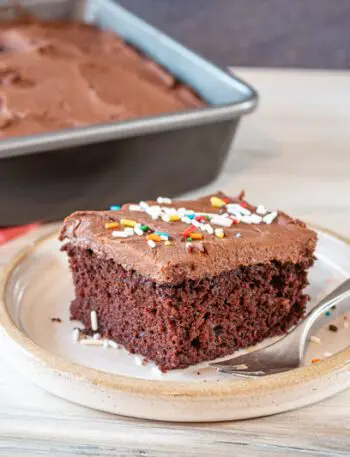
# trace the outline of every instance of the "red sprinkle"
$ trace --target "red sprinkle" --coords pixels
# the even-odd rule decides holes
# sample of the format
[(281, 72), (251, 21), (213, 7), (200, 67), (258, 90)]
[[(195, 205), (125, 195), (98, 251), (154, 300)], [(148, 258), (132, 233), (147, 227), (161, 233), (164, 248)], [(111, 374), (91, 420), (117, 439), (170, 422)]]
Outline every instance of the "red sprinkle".
[(247, 203), (245, 202), (241, 202), (239, 203), (241, 207), (246, 208), (247, 208)]
[(206, 216), (202, 215), (198, 215), (200, 216), (196, 216), (195, 219), (195, 220), (200, 221), (205, 221), (207, 220)]
[(193, 232), (197, 229), (196, 228), (195, 226), (191, 224), (187, 229), (183, 232), (182, 237), (186, 239), (187, 238), (191, 235), (189, 234)]
[(222, 197), (221, 200), (223, 200), (226, 204), (230, 203), (230, 199), (227, 197)]

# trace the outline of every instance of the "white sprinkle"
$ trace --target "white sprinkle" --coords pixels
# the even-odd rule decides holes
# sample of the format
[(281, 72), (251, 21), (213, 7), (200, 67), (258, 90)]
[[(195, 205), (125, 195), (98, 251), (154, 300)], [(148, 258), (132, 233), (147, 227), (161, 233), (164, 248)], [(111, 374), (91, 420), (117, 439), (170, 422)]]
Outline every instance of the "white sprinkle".
[(261, 204), (257, 206), (256, 213), (263, 216), (267, 214), (267, 211), (263, 204), (262, 206)]
[(161, 377), (163, 374), (161, 370), (156, 366), (153, 366), (151, 370), (152, 374), (158, 377)]
[(156, 243), (152, 240), (148, 240), (147, 242), (148, 246), (152, 249), (156, 248)]
[(241, 222), (248, 224), (258, 224), (262, 222), (262, 218), (259, 216), (255, 214), (250, 214), (252, 215), (245, 215), (241, 217)]
[(229, 204), (227, 205), (226, 206), (226, 210), (231, 214), (236, 214), (236, 213), (244, 215), (250, 215), (251, 213), (251, 211), (238, 204)]
[(229, 218), (222, 217), (220, 216), (215, 216), (217, 217), (213, 217), (210, 222), (213, 224), (218, 225), (224, 227), (231, 227), (233, 223), (233, 221)]
[(165, 197), (158, 197), (157, 199), (157, 203), (162, 204), (171, 204), (172, 202), (173, 201), (169, 198)]
[(134, 358), (135, 364), (139, 366), (142, 366), (143, 364), (143, 358), (141, 356), (137, 355), (135, 355)]
[(177, 214), (178, 214), (180, 218), (185, 215), (186, 211), (186, 208), (180, 207), (182, 208), (177, 209)]
[(105, 350), (109, 348), (109, 341), (108, 339), (104, 339), (103, 342), (103, 347)]
[(333, 355), (331, 352), (324, 352), (324, 356), (325, 358), (329, 357)]
[(91, 323), (91, 327), (93, 331), (97, 331), (98, 329), (98, 323), (97, 314), (95, 310), (91, 311), (90, 316)]
[(132, 204), (131, 205), (130, 204), (128, 208), (130, 212), (131, 211), (135, 211), (138, 212), (143, 211), (142, 207), (140, 205), (136, 205)]
[(137, 234), (139, 236), (143, 236), (144, 234), (143, 230), (141, 228), (141, 224), (137, 223), (134, 227), (134, 231), (136, 235)]
[(74, 328), (72, 338), (73, 336), (73, 342), (75, 343), (79, 341), (80, 337), (80, 329), (78, 328)]
[(213, 234), (214, 232), (214, 231), (213, 227), (209, 224), (205, 224), (206, 230), (208, 234)]
[(181, 221), (189, 225), (192, 224), (192, 219), (188, 218), (190, 217), (185, 216), (181, 218)]
[(241, 220), (240, 222), (247, 224), (252, 224), (253, 222), (250, 215), (248, 216), (244, 216), (246, 215), (242, 216), (241, 215)]
[(151, 205), (146, 208), (146, 212), (149, 214), (156, 212), (157, 212), (157, 213), (161, 211), (161, 207), (158, 205)]
[(161, 219), (165, 222), (170, 222), (170, 216), (169, 214), (165, 214), (161, 216)]
[(216, 228), (215, 231), (215, 235), (220, 238), (224, 236), (224, 232), (222, 228)]
[(140, 207), (145, 210), (149, 207), (148, 203), (144, 202), (145, 201), (140, 201), (139, 204)]
[(108, 340), (108, 342), (109, 346), (110, 346), (114, 349), (119, 349), (119, 345), (114, 341), (112, 340)]
[(241, 236), (242, 235), (238, 232), (237, 234), (236, 232), (236, 238), (240, 238)]
[(98, 333), (96, 333), (93, 335), (93, 339), (96, 340), (100, 340), (101, 339), (101, 335)]
[(134, 228), (132, 227), (126, 227), (124, 230), (124, 232), (128, 235), (126, 236), (130, 236), (134, 235)]
[(267, 224), (271, 224), (275, 218), (276, 218), (278, 214), (277, 211), (273, 211), (275, 212), (272, 212), (268, 214), (263, 217), (263, 222), (265, 222)]
[(250, 217), (252, 218), (253, 223), (258, 224), (262, 222), (262, 217), (256, 214), (252, 214)]
[(130, 235), (127, 234), (127, 232), (123, 231), (113, 231), (112, 234), (113, 237), (126, 238)]
[(158, 220), (160, 216), (160, 213), (153, 213), (149, 216), (151, 216), (152, 220)]
[(197, 228), (201, 226), (201, 223), (198, 221), (194, 219), (193, 220), (192, 218), (191, 223), (194, 227), (198, 227)]
[(90, 339), (86, 338), (88, 339), (82, 339), (80, 340), (80, 344), (87, 346), (101, 346), (103, 345), (103, 341), (102, 340), (98, 340)]
[(177, 212), (176, 208), (170, 207), (161, 207), (161, 211), (164, 213), (169, 214), (177, 214)]
[(309, 340), (312, 342), (316, 344), (321, 344), (321, 339), (319, 337), (315, 336), (311, 336), (310, 335)]

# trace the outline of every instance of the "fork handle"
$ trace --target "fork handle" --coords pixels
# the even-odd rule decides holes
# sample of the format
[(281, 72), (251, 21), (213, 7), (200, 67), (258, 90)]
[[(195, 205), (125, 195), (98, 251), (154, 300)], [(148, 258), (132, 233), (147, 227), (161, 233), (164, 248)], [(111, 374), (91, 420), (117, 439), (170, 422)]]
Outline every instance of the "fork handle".
[[(300, 342), (299, 350), (300, 352), (300, 360), (303, 356), (306, 342), (313, 324), (317, 321), (319, 317), (329, 310), (334, 306), (350, 297), (350, 278), (342, 283), (328, 295), (321, 300), (307, 315), (297, 327), (289, 333), (288, 333), (284, 339), (287, 340), (291, 338), (298, 338)], [(288, 341), (284, 342), (288, 344)]]

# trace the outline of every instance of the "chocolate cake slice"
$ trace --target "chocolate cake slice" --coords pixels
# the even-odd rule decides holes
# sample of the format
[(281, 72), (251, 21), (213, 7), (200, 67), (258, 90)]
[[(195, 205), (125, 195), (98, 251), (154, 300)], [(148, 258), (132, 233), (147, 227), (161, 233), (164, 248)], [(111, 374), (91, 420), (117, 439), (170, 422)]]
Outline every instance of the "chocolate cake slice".
[[(279, 211), (268, 212), (262, 205), (255, 207), (246, 202), (242, 193), (234, 199), (218, 193), (193, 201), (173, 201), (166, 199), (125, 205), (118, 211), (91, 211), (77, 212), (66, 218), (60, 237), (65, 243), (63, 248), (68, 254), (75, 287), (75, 298), (71, 305), (71, 317), (83, 322), (89, 334), (97, 330), (100, 335), (123, 345), (130, 351), (153, 361), (163, 370), (182, 368), (203, 361), (231, 354), (237, 349), (256, 344), (265, 338), (281, 334), (299, 321), (303, 315), (308, 298), (303, 292), (307, 282), (307, 271), (313, 263), (317, 235), (300, 222)], [(92, 326), (91, 312), (94, 316)]]

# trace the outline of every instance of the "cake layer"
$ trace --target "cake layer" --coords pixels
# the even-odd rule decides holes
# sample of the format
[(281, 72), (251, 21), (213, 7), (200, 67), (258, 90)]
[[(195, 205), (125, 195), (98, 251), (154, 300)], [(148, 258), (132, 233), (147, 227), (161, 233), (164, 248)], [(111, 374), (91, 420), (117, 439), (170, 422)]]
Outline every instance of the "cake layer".
[[(158, 283), (179, 284), (186, 280), (195, 280), (207, 277), (211, 278), (240, 267), (274, 262), (305, 265), (309, 263), (316, 245), (316, 234), (307, 228), (301, 221), (293, 219), (282, 212), (268, 212), (260, 205), (256, 207), (246, 202), (243, 195), (233, 198), (218, 193), (193, 201), (178, 201), (172, 202), (165, 199), (166, 203), (149, 202), (138, 205), (124, 205), (119, 211), (77, 212), (66, 219), (61, 234), (61, 239), (84, 248), (89, 248), (102, 259), (110, 259), (127, 271), (135, 272)], [(125, 219), (130, 226), (137, 224), (137, 228), (148, 227), (144, 233), (135, 234), (132, 227), (123, 225)], [(163, 240), (159, 234), (157, 240), (151, 248), (148, 239), (158, 233), (163, 234)]]
[(185, 86), (177, 83), (174, 78), (154, 62), (139, 54), (115, 35), (109, 32), (104, 32), (91, 25), (71, 22), (39, 22), (32, 19), (10, 23), (3, 22), (0, 26), (0, 137), (29, 134), (64, 128), (76, 127), (97, 123), (128, 119), (134, 117), (155, 115), (206, 105), (194, 93)]
[(78, 247), (68, 243), (64, 248), (68, 253), (75, 286), (76, 297), (71, 306), (71, 317), (83, 322), (88, 333), (92, 333), (90, 316), (92, 310), (98, 314), (98, 333), (125, 346), (130, 352), (143, 355), (146, 359), (154, 361), (163, 370), (186, 367), (195, 363), (231, 354), (237, 349), (255, 344), (270, 336), (279, 335), (298, 322), (304, 312), (307, 296), (302, 292), (307, 282), (306, 271), (313, 261), (312, 254), (299, 263), (273, 261), (266, 264), (257, 263), (250, 266), (240, 266), (215, 276), (207, 276), (198, 280), (187, 279), (176, 285), (157, 283), (131, 270), (126, 270), (113, 259), (104, 257), (88, 248)]

